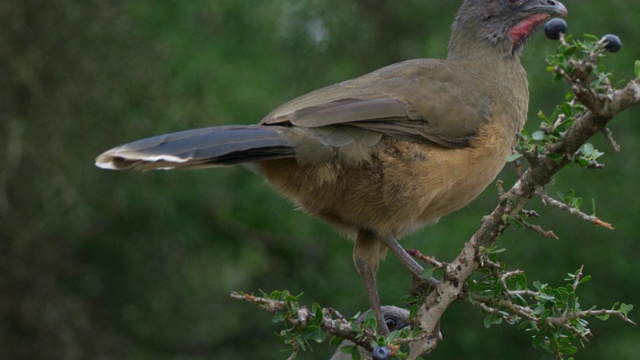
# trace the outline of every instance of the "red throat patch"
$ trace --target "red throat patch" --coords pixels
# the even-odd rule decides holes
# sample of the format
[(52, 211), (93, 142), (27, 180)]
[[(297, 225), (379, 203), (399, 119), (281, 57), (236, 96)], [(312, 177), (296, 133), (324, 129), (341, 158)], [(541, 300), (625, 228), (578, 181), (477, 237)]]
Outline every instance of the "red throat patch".
[(529, 36), (533, 32), (534, 28), (551, 16), (545, 13), (537, 13), (530, 16), (524, 19), (510, 29), (510, 36), (514, 44)]

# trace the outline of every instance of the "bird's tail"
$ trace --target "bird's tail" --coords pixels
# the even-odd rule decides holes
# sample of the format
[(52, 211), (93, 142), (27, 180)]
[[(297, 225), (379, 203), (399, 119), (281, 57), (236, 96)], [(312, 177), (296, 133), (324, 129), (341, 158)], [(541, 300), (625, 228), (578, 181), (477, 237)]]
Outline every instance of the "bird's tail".
[(106, 169), (135, 169), (139, 170), (185, 168), (193, 169), (219, 166), (273, 159), (295, 157), (295, 151), (289, 139), (274, 127), (260, 126), (226, 126), (202, 128), (163, 135), (140, 140), (119, 146), (107, 151), (96, 158), (96, 166)]

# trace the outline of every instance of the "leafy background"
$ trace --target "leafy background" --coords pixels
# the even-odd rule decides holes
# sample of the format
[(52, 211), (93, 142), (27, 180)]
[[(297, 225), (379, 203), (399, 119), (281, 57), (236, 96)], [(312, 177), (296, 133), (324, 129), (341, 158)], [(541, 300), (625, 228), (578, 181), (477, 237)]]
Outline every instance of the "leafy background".
[[(6, 0), (0, 3), (0, 340), (0, 357), (10, 359), (150, 358), (159, 359), (286, 359), (269, 315), (227, 297), (231, 290), (253, 292), (285, 289), (304, 294), (302, 300), (337, 308), (348, 316), (367, 307), (366, 297), (351, 258), (352, 245), (328, 226), (301, 213), (269, 190), (260, 177), (240, 167), (202, 171), (133, 173), (101, 171), (93, 166), (95, 156), (112, 146), (151, 135), (197, 127), (235, 123), (252, 124), (282, 102), (319, 87), (338, 82), (408, 58), (445, 56), (449, 27), (460, 1), (408, 0), (194, 0), (187, 2), (164, 0), (57, 0)], [(558, 286), (566, 274), (585, 264), (585, 271), (595, 277), (579, 291), (583, 307), (608, 307), (617, 301), (640, 305), (637, 264), (640, 204), (637, 200), (640, 108), (619, 115), (611, 127), (624, 152), (616, 154), (601, 135), (592, 141), (605, 154), (606, 170), (573, 169), (562, 172), (548, 189), (549, 194), (574, 192), (584, 198), (583, 210), (589, 212), (594, 198), (599, 216), (615, 225), (616, 231), (597, 228), (533, 200), (529, 206), (543, 215), (534, 222), (555, 232), (561, 240), (544, 239), (531, 231), (508, 229), (499, 244), (509, 250), (502, 257), (510, 267), (526, 269), (528, 278)], [(505, 325), (483, 328), (483, 314), (465, 303), (455, 303), (441, 321), (444, 340), (429, 359), (549, 359), (547, 355), (530, 347), (530, 335)], [(621, 80), (633, 78), (633, 61), (640, 58), (639, 43), (640, 2), (628, 0), (590, 1), (566, 0), (570, 34), (619, 34), (625, 46), (622, 51), (603, 60)], [(405, 239), (402, 243), (448, 261), (496, 203), (496, 189), (490, 186), (472, 205)], [(538, 109), (550, 114), (568, 90), (565, 84), (552, 84), (543, 59), (557, 46), (540, 35), (530, 40), (523, 59), (531, 84), (530, 129), (535, 129)], [(615, 319), (604, 322), (591, 320), (595, 336), (577, 356), (581, 359), (632, 359), (640, 352), (640, 331)], [(401, 305), (400, 297), (409, 290), (409, 279), (399, 263), (390, 255), (378, 271), (383, 303)], [(320, 343), (301, 358), (328, 358), (334, 348)], [(511, 185), (516, 171), (508, 165), (499, 178)]]

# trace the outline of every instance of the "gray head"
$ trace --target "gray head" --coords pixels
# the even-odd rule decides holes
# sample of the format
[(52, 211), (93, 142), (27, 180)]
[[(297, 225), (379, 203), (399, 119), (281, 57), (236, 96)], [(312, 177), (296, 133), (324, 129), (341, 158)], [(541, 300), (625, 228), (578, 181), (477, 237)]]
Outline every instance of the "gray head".
[(526, 40), (544, 21), (553, 15), (566, 16), (568, 12), (565, 6), (557, 0), (465, 0), (458, 12), (452, 28), (452, 33), (449, 45), (449, 58), (460, 56), (467, 56), (476, 51), (481, 51), (486, 48), (491, 48), (507, 56), (519, 55)]

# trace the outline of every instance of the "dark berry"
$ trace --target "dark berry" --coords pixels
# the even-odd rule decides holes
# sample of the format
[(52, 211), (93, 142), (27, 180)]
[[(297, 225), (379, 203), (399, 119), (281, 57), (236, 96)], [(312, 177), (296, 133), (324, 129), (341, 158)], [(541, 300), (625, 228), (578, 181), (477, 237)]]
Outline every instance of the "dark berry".
[(381, 346), (376, 348), (375, 348), (372, 353), (372, 360), (389, 360), (391, 356), (391, 352), (390, 349), (385, 346)]
[(606, 34), (601, 41), (601, 42), (605, 42), (605, 44), (604, 48), (609, 51), (613, 53), (617, 52), (621, 49), (622, 45), (622, 43), (618, 36), (611, 34)]
[(554, 40), (558, 40), (560, 37), (560, 33), (566, 34), (567, 30), (567, 23), (563, 19), (555, 18), (548, 21), (544, 27), (544, 31), (547, 38)]

